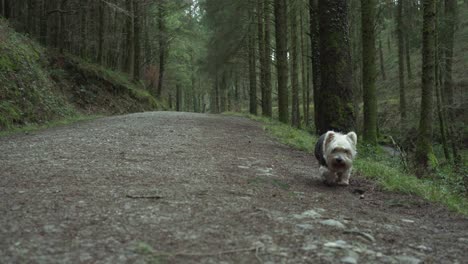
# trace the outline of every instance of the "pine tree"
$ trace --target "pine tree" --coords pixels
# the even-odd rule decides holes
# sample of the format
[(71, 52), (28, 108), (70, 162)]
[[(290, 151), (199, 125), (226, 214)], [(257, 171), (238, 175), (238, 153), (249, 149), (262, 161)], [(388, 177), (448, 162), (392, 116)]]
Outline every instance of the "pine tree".
[(355, 130), (355, 117), (353, 101), (352, 76), (349, 35), (348, 12), (348, 5), (346, 1), (338, 0), (319, 0), (320, 55), (321, 84), (319, 100), (321, 101), (321, 108), (318, 117), (318, 130), (320, 134), (324, 133), (329, 130), (344, 131)]
[(276, 61), (278, 81), (278, 100), (279, 120), (284, 123), (288, 123), (288, 94), (287, 85), (288, 79), (287, 44), (287, 10), (286, 0), (275, 0), (274, 4), (276, 37)]
[(422, 85), (420, 118), (418, 134), (418, 138), (416, 152), (416, 160), (420, 167), (420, 168), (425, 170), (429, 168), (435, 157), (432, 150), (433, 108), (433, 93), (435, 85), (435, 26), (436, 4), (436, 0), (423, 0), (423, 27), (422, 68)]
[(377, 105), (375, 81), (376, 77), (376, 69), (375, 56), (376, 52), (375, 45), (375, 36), (374, 27), (375, 9), (376, 5), (374, 0), (361, 0), (362, 26), (362, 62), (363, 68), (362, 72), (363, 76), (363, 92), (364, 114), (364, 128), (363, 139), (370, 144), (377, 144)]

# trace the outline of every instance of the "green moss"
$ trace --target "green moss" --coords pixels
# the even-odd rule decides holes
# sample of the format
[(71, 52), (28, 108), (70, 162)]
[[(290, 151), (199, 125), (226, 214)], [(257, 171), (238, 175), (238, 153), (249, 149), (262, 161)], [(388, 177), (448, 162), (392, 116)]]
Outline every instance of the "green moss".
[(0, 55), (0, 71), (6, 72), (13, 71), (15, 66), (11, 60), (4, 54), (2, 55)]
[(0, 137), (18, 133), (27, 133), (41, 130), (49, 128), (54, 127), (62, 126), (74, 123), (92, 120), (103, 117), (99, 115), (74, 115), (70, 116), (56, 120), (47, 122), (40, 124), (30, 124), (19, 127), (12, 127), (11, 129), (4, 131), (0, 131)]

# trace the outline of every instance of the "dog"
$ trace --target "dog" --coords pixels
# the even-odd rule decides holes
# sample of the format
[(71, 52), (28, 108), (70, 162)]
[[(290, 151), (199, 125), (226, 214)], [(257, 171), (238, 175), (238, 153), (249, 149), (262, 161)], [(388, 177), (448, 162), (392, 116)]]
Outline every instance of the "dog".
[(349, 185), (349, 181), (351, 174), (354, 159), (357, 153), (357, 136), (355, 132), (349, 132), (347, 135), (332, 131), (328, 131), (320, 137), (315, 146), (315, 155), (320, 165), (319, 171), (326, 184), (331, 185), (337, 184), (343, 186)]

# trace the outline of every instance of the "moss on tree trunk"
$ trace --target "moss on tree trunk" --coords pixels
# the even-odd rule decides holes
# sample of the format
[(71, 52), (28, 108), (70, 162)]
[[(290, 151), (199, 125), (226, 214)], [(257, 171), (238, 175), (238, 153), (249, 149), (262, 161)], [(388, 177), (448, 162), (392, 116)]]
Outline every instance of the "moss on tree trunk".
[(435, 160), (432, 148), (433, 112), (433, 94), (435, 83), (435, 30), (436, 0), (423, 0), (423, 36), (422, 59), (422, 91), (421, 102), (420, 119), (416, 152), (416, 160), (421, 169), (428, 169)]
[(346, 1), (338, 0), (319, 0), (320, 54), (321, 85), (319, 97), (321, 108), (318, 114), (318, 129), (319, 133), (324, 133), (329, 130), (344, 131), (355, 130), (355, 116), (353, 103), (352, 72), (350, 52), (350, 46), (348, 16), (348, 5)]
[(376, 52), (375, 45), (375, 34), (374, 25), (375, 9), (376, 5), (374, 0), (361, 0), (362, 24), (362, 54), (363, 68), (362, 72), (363, 76), (363, 92), (364, 114), (364, 125), (363, 138), (367, 143), (376, 144), (377, 140), (377, 112), (376, 89), (375, 83), (376, 75), (376, 69), (375, 56)]

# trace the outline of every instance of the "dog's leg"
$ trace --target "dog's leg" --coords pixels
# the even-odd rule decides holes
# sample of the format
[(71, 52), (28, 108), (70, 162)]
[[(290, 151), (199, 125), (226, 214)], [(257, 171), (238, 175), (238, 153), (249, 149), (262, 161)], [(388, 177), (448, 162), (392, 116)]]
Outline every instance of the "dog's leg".
[(336, 173), (323, 166), (321, 166), (319, 170), (320, 173), (323, 180), (325, 180), (326, 184), (331, 185), (336, 183)]
[(349, 180), (351, 173), (351, 169), (352, 171), (351, 167), (350, 169), (340, 174), (338, 181), (338, 183), (336, 184), (343, 186), (348, 186), (349, 184)]

